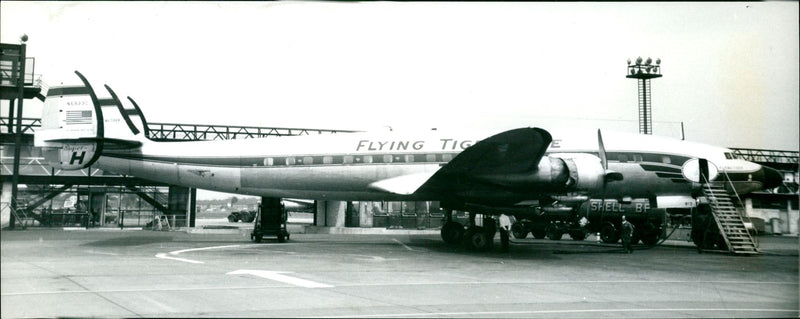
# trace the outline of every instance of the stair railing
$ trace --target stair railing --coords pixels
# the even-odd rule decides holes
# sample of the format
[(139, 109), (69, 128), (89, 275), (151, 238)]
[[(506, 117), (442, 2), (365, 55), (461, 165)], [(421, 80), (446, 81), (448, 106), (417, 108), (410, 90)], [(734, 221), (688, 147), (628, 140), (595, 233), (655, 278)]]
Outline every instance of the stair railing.
[[(728, 171), (722, 171), (726, 178), (727, 182), (726, 186), (729, 186), (733, 192), (739, 204), (742, 209), (739, 215), (744, 221), (746, 221), (755, 228), (755, 226), (752, 221), (750, 217), (748, 216), (746, 211), (746, 207), (737, 191), (732, 182), (727, 172)], [(759, 248), (759, 243), (757, 237), (751, 236), (748, 229), (745, 227), (747, 233), (756, 248)], [(758, 231), (756, 228), (756, 233)]]

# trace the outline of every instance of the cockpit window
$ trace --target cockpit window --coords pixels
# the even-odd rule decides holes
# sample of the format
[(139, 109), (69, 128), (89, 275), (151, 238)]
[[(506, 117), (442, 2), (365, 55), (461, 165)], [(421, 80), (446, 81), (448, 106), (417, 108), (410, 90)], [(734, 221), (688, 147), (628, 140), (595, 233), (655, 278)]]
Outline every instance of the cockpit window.
[(726, 158), (727, 159), (737, 159), (737, 155), (731, 152), (726, 152), (724, 153)]

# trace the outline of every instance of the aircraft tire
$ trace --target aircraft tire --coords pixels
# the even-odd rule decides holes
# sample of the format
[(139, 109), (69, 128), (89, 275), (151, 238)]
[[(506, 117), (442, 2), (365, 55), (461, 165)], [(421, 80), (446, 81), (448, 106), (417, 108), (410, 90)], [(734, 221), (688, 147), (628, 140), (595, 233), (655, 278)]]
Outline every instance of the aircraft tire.
[(601, 240), (605, 243), (617, 243), (619, 240), (619, 235), (616, 229), (611, 225), (606, 224), (601, 230)]
[(257, 235), (251, 234), (251, 240), (256, 243), (261, 243), (262, 239), (262, 237), (261, 235)]
[(286, 242), (286, 239), (283, 233), (279, 233), (277, 236), (277, 239), (279, 243), (283, 243)]
[(659, 233), (655, 231), (652, 231), (641, 238), (643, 244), (651, 246), (657, 244), (659, 240)]
[(541, 228), (534, 228), (531, 232), (534, 238), (537, 239), (543, 239), (545, 238), (547, 234), (545, 229)]
[(444, 242), (451, 244), (456, 244), (460, 243), (464, 234), (464, 229), (462, 225), (457, 222), (450, 221), (445, 223), (442, 227), (441, 232), (441, 236)]
[(493, 238), (490, 238), (488, 233), (481, 227), (470, 227), (466, 232), (464, 238), (466, 247), (471, 250), (478, 251), (487, 251), (491, 249), (492, 245)]
[(229, 222), (233, 223), (237, 221), (235, 217), (231, 216), (228, 216), (227, 218)]
[(511, 227), (511, 232), (516, 239), (522, 239), (526, 238), (529, 232), (521, 222), (515, 222)]

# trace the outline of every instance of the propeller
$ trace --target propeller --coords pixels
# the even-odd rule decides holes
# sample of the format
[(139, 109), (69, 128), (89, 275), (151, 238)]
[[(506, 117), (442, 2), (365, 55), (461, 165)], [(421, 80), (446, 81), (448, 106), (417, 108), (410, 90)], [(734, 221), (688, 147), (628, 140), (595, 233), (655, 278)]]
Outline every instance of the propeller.
[(605, 209), (605, 205), (606, 189), (608, 182), (617, 181), (623, 180), (623, 175), (618, 172), (608, 170), (608, 162), (606, 150), (603, 141), (601, 131), (599, 128), (597, 132), (598, 140), (598, 154), (600, 158), (603, 169), (603, 176), (601, 196), (601, 221), (604, 217)]
[(598, 140), (599, 156), (602, 164), (604, 177), (603, 179), (604, 189), (606, 183), (610, 181), (619, 181), (623, 180), (623, 175), (618, 172), (608, 170), (608, 163), (607, 156), (600, 129), (598, 129)]

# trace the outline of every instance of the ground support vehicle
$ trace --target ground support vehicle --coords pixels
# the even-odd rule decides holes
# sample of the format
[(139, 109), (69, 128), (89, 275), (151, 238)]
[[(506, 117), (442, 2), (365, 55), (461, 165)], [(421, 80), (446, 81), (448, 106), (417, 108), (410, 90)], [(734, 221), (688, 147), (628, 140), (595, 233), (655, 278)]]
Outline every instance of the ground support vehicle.
[(234, 212), (230, 213), (227, 218), (229, 222), (240, 222), (238, 221), (247, 222), (251, 222), (255, 219), (256, 211), (244, 211)]
[(264, 236), (276, 236), (279, 244), (289, 240), (290, 235), (287, 230), (287, 213), (280, 199), (270, 198), (262, 198), (262, 202), (259, 206), (254, 219), (254, 228), (250, 235), (252, 242), (260, 243)]
[(576, 208), (568, 206), (554, 206), (535, 209), (533, 214), (517, 216), (517, 221), (512, 227), (512, 233), (515, 238), (525, 238), (529, 232), (533, 234), (534, 238), (541, 239), (546, 237), (552, 240), (559, 240), (566, 233), (575, 240), (584, 240), (589, 233), (599, 233), (602, 241), (606, 243), (616, 243), (620, 240), (621, 219), (623, 215), (635, 226), (633, 242), (637, 244), (640, 240), (647, 245), (655, 245), (662, 236), (666, 217), (666, 209), (649, 208), (649, 203), (645, 200), (636, 200), (621, 203), (615, 200), (590, 200), (580, 205)]

